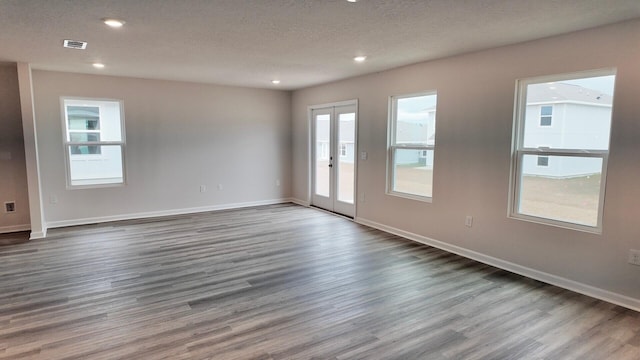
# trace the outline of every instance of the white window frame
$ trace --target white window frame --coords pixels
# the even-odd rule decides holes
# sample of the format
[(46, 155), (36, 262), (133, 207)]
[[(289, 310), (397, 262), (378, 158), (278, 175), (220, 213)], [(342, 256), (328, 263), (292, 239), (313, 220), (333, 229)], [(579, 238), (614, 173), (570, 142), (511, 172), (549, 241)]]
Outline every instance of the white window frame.
[[(63, 139), (63, 143), (65, 156), (66, 178), (66, 189), (73, 189), (101, 188), (112, 187), (117, 187), (126, 185), (125, 148), (126, 142), (125, 136), (126, 132), (125, 129), (124, 108), (123, 101), (118, 99), (94, 98), (74, 97), (64, 96), (60, 98)], [(103, 141), (102, 133), (99, 141), (70, 141), (68, 136), (68, 120), (67, 107), (65, 103), (66, 100), (76, 101), (99, 102), (118, 102), (120, 109), (120, 119), (121, 141)], [(101, 146), (104, 145), (121, 146), (122, 182), (117, 183), (93, 184), (73, 185), (71, 177), (71, 167), (70, 150), (71, 146), (88, 146), (95, 145)], [(80, 156), (87, 157), (100, 158), (103, 154), (83, 154)], [(104, 128), (101, 122), (99, 126), (100, 132)]]
[[(389, 97), (388, 132), (387, 186), (387, 194), (410, 199), (431, 203), (433, 200), (433, 191), (431, 196), (425, 196), (416, 194), (397, 191), (394, 190), (396, 176), (394, 162), (397, 149), (405, 150), (419, 150), (421, 155), (423, 151), (434, 151), (434, 159), (435, 157), (435, 142), (433, 145), (421, 144), (396, 144), (396, 121), (398, 100), (415, 97), (437, 95), (437, 90), (428, 90), (430, 91), (401, 95), (397, 95)], [(435, 165), (434, 172), (435, 174)]]
[[(508, 217), (510, 218), (575, 230), (598, 234), (602, 234), (603, 213), (604, 207), (606, 178), (609, 150), (561, 149), (553, 149), (541, 146), (537, 148), (525, 148), (523, 144), (524, 140), (526, 110), (527, 86), (531, 84), (546, 83), (592, 77), (617, 75), (615, 68), (603, 69), (519, 79), (516, 82), (516, 93), (514, 109), (514, 121), (512, 141), (512, 147)], [(523, 159), (525, 155), (546, 156), (560, 156), (586, 158), (598, 158), (602, 160), (601, 178), (598, 210), (597, 225), (591, 226), (518, 213), (521, 186), (520, 182)]]

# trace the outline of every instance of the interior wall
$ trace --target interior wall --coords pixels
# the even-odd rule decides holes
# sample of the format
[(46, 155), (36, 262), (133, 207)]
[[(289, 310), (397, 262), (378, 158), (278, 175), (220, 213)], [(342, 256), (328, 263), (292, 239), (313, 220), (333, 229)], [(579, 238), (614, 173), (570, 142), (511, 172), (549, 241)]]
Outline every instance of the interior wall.
[[(22, 127), (17, 68), (16, 63), (0, 63), (0, 232), (7, 232), (27, 230), (30, 228), (27, 180), (25, 162), (25, 156)], [(5, 213), (4, 202), (15, 201), (15, 212)]]
[[(638, 163), (640, 152), (640, 70), (640, 20), (428, 62), (297, 91), (292, 96), (293, 138), (293, 197), (308, 202), (309, 176), (309, 132), (307, 106), (355, 98), (359, 100), (358, 150), (368, 152), (368, 159), (358, 162), (358, 193), (366, 200), (358, 203), (357, 218), (428, 238), (629, 298), (640, 304), (640, 267), (627, 263), (629, 249), (640, 249), (640, 223), (632, 215), (640, 213), (640, 167)], [(612, 130), (604, 209), (604, 229), (601, 235), (507, 218), (513, 116), (516, 79), (611, 67), (617, 68)], [(386, 195), (386, 186), (388, 100), (391, 95), (408, 94), (436, 89), (438, 93), (433, 203), (429, 203)], [(470, 229), (464, 225), (467, 214), (475, 218)]]
[[(50, 227), (86, 222), (91, 220), (133, 217), (168, 213), (187, 212), (224, 207), (281, 201), (290, 197), (291, 161), (290, 92), (167, 81), (41, 71), (33, 70), (34, 96), (43, 199), (45, 216)], [(60, 96), (123, 100), (126, 138), (125, 157), (126, 165), (126, 186), (86, 189), (67, 189), (66, 182)], [(207, 188), (205, 192), (199, 191), (202, 184)]]

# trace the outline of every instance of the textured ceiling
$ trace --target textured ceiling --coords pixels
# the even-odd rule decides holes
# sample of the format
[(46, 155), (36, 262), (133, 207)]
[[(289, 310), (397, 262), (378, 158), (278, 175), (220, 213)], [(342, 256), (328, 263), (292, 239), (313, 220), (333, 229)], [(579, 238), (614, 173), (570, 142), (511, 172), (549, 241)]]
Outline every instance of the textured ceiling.
[[(536, 39), (640, 17), (640, 0), (363, 0), (353, 3), (340, 0), (0, 0), (0, 61), (29, 62), (36, 69), (189, 81), (268, 88), (276, 87), (269, 82), (276, 78), (282, 81), (276, 88), (295, 89), (451, 55)], [(85, 51), (61, 48), (63, 39), (89, 41)], [(120, 29), (110, 29), (99, 21), (107, 16), (126, 20), (126, 25)], [(368, 55), (367, 61), (359, 64), (352, 61), (355, 55)], [(90, 66), (94, 62), (103, 62), (107, 67), (99, 71)]]

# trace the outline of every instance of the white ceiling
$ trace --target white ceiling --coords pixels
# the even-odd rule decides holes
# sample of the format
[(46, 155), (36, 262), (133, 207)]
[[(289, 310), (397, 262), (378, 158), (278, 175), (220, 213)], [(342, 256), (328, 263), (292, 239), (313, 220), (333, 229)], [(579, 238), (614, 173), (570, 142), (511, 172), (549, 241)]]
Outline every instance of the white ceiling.
[[(37, 69), (188, 81), (268, 88), (295, 89), (447, 56), (550, 36), (640, 17), (640, 0), (360, 0), (356, 3), (336, 0), (0, 0), (0, 61), (27, 62)], [(63, 39), (89, 41), (85, 51), (62, 48)], [(123, 28), (116, 30), (106, 27), (99, 19), (113, 17), (127, 21)], [(359, 64), (352, 61), (355, 55), (368, 55), (367, 61)], [(103, 62), (107, 67), (99, 71), (90, 66), (94, 62)], [(277, 78), (283, 82), (275, 87), (270, 81)]]

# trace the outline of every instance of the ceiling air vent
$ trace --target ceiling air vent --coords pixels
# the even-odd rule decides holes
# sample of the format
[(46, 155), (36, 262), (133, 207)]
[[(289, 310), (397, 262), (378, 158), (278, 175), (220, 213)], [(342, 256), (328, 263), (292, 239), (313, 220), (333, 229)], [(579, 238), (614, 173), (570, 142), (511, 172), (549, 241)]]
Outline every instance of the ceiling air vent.
[(86, 49), (87, 45), (87, 42), (74, 40), (64, 40), (63, 45), (63, 47), (67, 48), (76, 49)]

